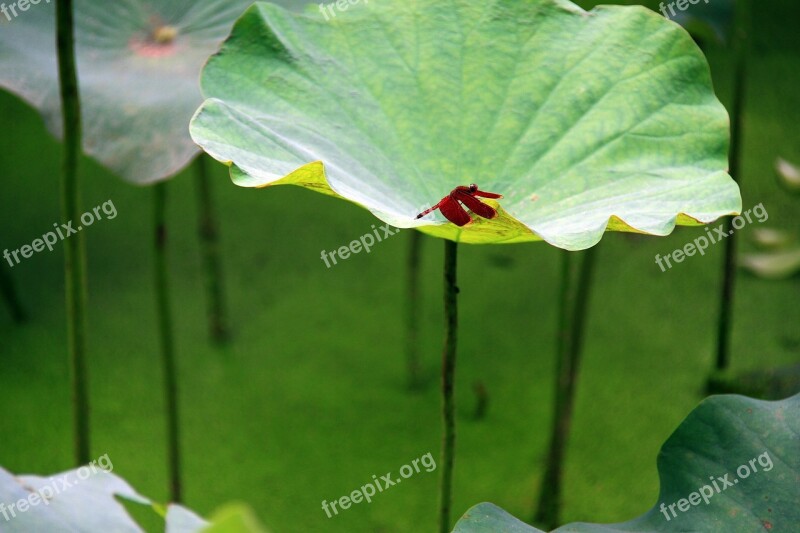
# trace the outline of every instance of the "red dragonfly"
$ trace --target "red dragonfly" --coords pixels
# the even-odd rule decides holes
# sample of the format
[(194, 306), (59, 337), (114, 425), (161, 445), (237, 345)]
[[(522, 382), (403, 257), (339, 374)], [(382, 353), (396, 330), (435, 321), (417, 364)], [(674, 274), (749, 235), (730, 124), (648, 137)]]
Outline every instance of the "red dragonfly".
[(477, 197), (497, 199), (502, 198), (502, 195), (478, 190), (477, 184), (471, 184), (468, 186), (458, 186), (454, 189), (436, 205), (424, 211), (416, 216), (416, 220), (439, 208), (443, 215), (450, 221), (460, 227), (472, 222), (472, 219), (465, 209), (458, 203), (461, 202), (474, 213), (484, 218), (491, 219), (497, 217), (497, 212), (490, 206), (480, 201)]

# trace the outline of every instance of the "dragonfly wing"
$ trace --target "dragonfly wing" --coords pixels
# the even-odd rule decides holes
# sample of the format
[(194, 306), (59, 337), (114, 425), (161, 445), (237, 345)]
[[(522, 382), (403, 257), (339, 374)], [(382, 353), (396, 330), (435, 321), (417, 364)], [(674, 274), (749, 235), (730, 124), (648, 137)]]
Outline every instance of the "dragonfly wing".
[(484, 191), (477, 190), (473, 195), (487, 198), (498, 199), (503, 197), (501, 196), (503, 195)]
[(466, 194), (460, 194), (456, 194), (457, 199), (463, 203), (476, 214), (484, 218), (491, 219), (496, 217), (497, 215), (496, 211), (488, 205), (483, 203), (478, 199), (473, 196)]
[(471, 218), (469, 215), (456, 200), (449, 196), (440, 203), (440, 210), (445, 217), (453, 223), (461, 227), (471, 222)]

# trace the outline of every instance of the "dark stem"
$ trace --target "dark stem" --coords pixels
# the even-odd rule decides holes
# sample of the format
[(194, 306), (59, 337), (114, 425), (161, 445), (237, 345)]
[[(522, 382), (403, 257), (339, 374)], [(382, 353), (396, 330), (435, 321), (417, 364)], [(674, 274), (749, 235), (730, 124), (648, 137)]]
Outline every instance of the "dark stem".
[[(740, 0), (735, 5), (736, 12), (735, 47), (734, 54), (736, 63), (731, 118), (731, 145), (729, 157), (730, 174), (737, 183), (741, 183), (741, 148), (743, 128), (743, 119), (746, 79), (747, 0)], [(724, 230), (729, 236), (725, 241), (722, 287), (720, 297), (720, 307), (718, 317), (717, 334), (716, 371), (722, 371), (728, 368), (730, 357), (730, 337), (736, 273), (736, 254), (738, 237), (736, 232), (731, 233), (731, 220), (729, 216), (724, 222)]]
[(173, 502), (181, 502), (181, 483), (180, 468), (177, 375), (174, 351), (173, 326), (169, 288), (168, 272), (166, 210), (166, 184), (162, 182), (154, 186), (155, 269), (154, 273), (157, 304), (157, 314), (162, 362), (164, 377), (167, 430), (168, 462), (170, 497)]
[(5, 263), (0, 266), (0, 290), (7, 305), (12, 317), (15, 322), (21, 323), (27, 320), (27, 314), (18, 296), (10, 269)]
[[(86, 279), (85, 246), (84, 235), (80, 232), (65, 240), (65, 282), (68, 329), (69, 363), (71, 382), (75, 431), (75, 463), (81, 465), (90, 462), (90, 438), (88, 380), (86, 353)], [(81, 147), (81, 116), (79, 91), (76, 68), (73, 11), (73, 0), (57, 0), (56, 5), (57, 45), (64, 146), (62, 161), (61, 206), (63, 223), (79, 222), (81, 213), (77, 166)]]
[(440, 533), (449, 533), (452, 498), (452, 484), (454, 460), (455, 431), (454, 381), (457, 341), (457, 297), (458, 289), (456, 283), (457, 261), (457, 242), (445, 240), (444, 267), (444, 298), (445, 320), (445, 337), (442, 364), (443, 436), (441, 457), (440, 502), (439, 529)]
[(418, 340), (419, 290), (419, 268), (422, 238), (422, 233), (411, 229), (408, 256), (408, 282), (407, 315), (407, 337), (406, 341), (408, 384), (409, 389), (414, 390), (420, 389), (422, 385)]
[(737, 244), (736, 239), (736, 233), (730, 234), (731, 224), (729, 217), (723, 223), (725, 233), (729, 235), (724, 244), (723, 277), (720, 298), (720, 304), (718, 316), (717, 330), (716, 371), (722, 371), (728, 368), (730, 356), (730, 337), (736, 268), (735, 264)]
[(227, 340), (229, 335), (225, 310), (225, 295), (218, 232), (211, 187), (208, 175), (207, 157), (202, 153), (194, 162), (197, 186), (198, 214), (198, 229), (203, 260), (207, 298), (207, 310), (210, 336), (213, 342), (221, 344)]
[[(558, 334), (555, 397), (552, 430), (545, 473), (542, 480), (534, 522), (548, 529), (557, 527), (561, 508), (562, 492), (563, 464), (571, 425), (577, 380), (578, 379), (586, 320), (597, 246), (579, 254), (566, 251), (562, 252), (562, 272)], [(581, 255), (583, 261), (578, 263)]]

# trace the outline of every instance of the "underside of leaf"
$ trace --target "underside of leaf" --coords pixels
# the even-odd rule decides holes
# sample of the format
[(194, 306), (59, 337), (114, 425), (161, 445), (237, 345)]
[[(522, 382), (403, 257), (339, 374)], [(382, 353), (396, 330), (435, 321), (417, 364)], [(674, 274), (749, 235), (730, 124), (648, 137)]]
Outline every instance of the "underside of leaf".
[[(566, 1), (387, 0), (353, 7), (344, 15), (328, 21), (313, 11), (301, 16), (267, 4), (256, 4), (238, 21), (230, 38), (204, 70), (202, 85), (207, 100), (193, 120), (191, 131), (196, 142), (215, 158), (234, 166), (234, 182), (247, 188), (292, 183), (335, 194), (364, 207), (388, 223), (463, 242), (507, 243), (542, 239), (565, 249), (584, 249), (596, 243), (607, 229), (666, 235), (678, 224), (701, 224), (740, 210), (739, 188), (726, 173), (729, 117), (713, 93), (708, 65), (689, 35), (681, 27), (642, 7), (603, 6), (587, 12)], [(458, 185), (471, 183), (502, 195), (500, 217), (459, 228), (437, 214), (433, 220), (415, 220), (416, 214), (436, 203)]]

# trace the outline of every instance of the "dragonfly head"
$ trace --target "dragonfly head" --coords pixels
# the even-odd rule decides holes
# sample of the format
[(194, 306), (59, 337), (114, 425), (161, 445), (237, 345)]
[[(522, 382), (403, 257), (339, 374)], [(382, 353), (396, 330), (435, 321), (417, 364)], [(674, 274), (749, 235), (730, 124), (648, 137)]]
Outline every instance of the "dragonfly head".
[(478, 190), (478, 186), (474, 183), (469, 185), (469, 191), (470, 193), (474, 193)]

